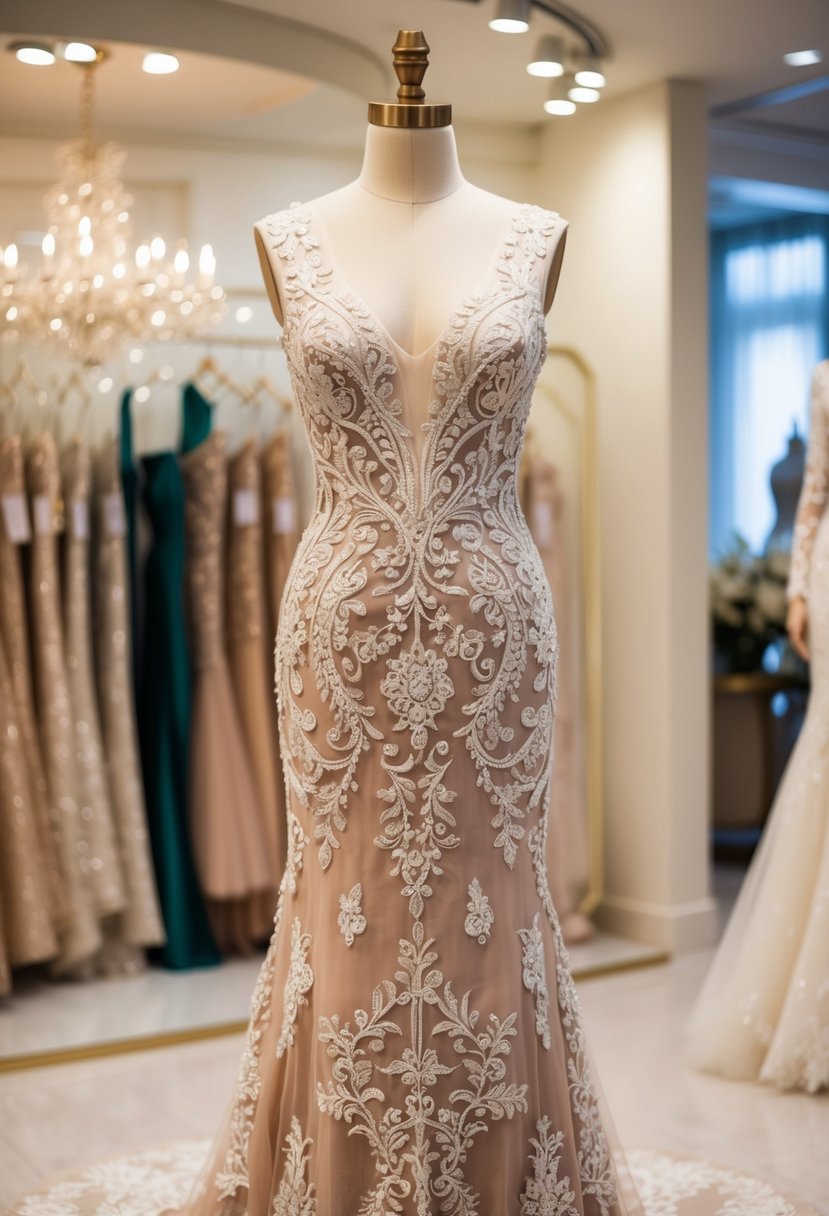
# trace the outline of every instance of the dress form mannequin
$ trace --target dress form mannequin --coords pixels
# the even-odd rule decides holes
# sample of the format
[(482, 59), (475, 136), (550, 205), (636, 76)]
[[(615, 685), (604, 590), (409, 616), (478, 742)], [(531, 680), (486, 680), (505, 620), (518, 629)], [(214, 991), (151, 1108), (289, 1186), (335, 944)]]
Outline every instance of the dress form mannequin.
[[(458, 301), (482, 282), (495, 249), (519, 204), (473, 186), (462, 175), (452, 126), (412, 129), (368, 125), (362, 172), (354, 182), (304, 205), (324, 230), (343, 278), (379, 319), (403, 356), (415, 360), (430, 350)], [(559, 217), (550, 242), (546, 268), (545, 313), (552, 307), (566, 240), (567, 222)], [(282, 324), (283, 311), (266, 246), (263, 220), (254, 229), (262, 273), (276, 319)]]

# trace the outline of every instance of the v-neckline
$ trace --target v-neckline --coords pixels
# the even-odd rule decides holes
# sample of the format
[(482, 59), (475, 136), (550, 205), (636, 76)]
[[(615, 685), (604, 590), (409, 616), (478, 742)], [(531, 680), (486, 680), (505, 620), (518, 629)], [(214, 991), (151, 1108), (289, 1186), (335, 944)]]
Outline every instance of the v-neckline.
[(354, 289), (341, 267), (324, 220), (305, 206), (304, 210), (309, 226), (317, 229), (317, 242), (321, 236), (325, 249), (324, 260), (341, 286), (340, 294), (349, 296), (365, 313), (393, 351), (411, 365), (419, 365), (428, 355), (434, 359), (439, 347), (446, 339), (460, 313), (475, 302), (491, 293), (493, 276), (508, 243), (520, 215), (526, 204), (521, 204), (511, 214), (494, 247), (482, 280), (477, 288), (462, 297), (452, 310), (432, 343), (422, 351), (414, 354), (404, 348), (393, 336), (378, 315)]

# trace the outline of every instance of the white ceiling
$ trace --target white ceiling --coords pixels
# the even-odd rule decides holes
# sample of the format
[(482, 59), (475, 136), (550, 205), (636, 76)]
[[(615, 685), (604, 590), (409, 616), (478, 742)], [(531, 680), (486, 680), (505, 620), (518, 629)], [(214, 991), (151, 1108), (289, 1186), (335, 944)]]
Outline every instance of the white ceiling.
[[(780, 88), (829, 72), (829, 0), (577, 0), (579, 11), (600, 28), (612, 46), (607, 92), (610, 96), (667, 76), (705, 81), (712, 105)], [(366, 100), (269, 66), (183, 50), (181, 72), (171, 77), (148, 77), (139, 70), (141, 47), (120, 43), (100, 72), (98, 116), (101, 128), (122, 135), (131, 132), (171, 139), (297, 140), (342, 143), (363, 131)], [(533, 125), (546, 121), (541, 109), (547, 86), (525, 74), (525, 65), (537, 34), (559, 28), (536, 10), (529, 35), (497, 35), (486, 26), (496, 0), (301, 0), (239, 0), (239, 8), (318, 27), (330, 35), (362, 45), (379, 62), (390, 64), (390, 49), (399, 28), (423, 28), (432, 48), (432, 63), (425, 81), (429, 97), (452, 102), (458, 122), (497, 122)], [(74, 124), (78, 72), (69, 64), (41, 70), (18, 64), (8, 55), (0, 73), (0, 131), (64, 135)], [(751, 113), (749, 122), (776, 122), (802, 129), (808, 139), (829, 141), (829, 89), (804, 101)], [(55, 3), (56, 32), (79, 37), (105, 28), (112, 1), (78, 0), (70, 10), (78, 28), (65, 29), (70, 9)], [(170, 48), (153, 5), (141, 3), (131, 9), (133, 25), (148, 44)], [(823, 50), (827, 61), (818, 68), (791, 69), (782, 62), (783, 52), (814, 46)], [(186, 0), (205, 16), (198, 43), (203, 50), (211, 19), (235, 0)], [(278, 61), (279, 41), (262, 47), (262, 60)], [(167, 0), (168, 14), (185, 0)], [(376, 93), (377, 70), (372, 83), (363, 93)], [(0, 26), (6, 3), (0, 0)]]

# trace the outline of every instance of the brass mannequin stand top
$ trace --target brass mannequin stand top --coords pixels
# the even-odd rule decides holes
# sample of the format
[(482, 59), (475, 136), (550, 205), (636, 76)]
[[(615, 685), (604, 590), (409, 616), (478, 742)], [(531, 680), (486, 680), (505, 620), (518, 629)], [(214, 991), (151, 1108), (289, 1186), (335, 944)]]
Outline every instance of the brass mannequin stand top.
[(400, 30), (392, 50), (394, 69), (400, 83), (396, 102), (370, 102), (368, 108), (368, 120), (370, 124), (380, 127), (418, 129), (446, 127), (452, 124), (452, 106), (447, 103), (426, 103), (422, 83), (428, 64), (429, 47), (422, 31)]

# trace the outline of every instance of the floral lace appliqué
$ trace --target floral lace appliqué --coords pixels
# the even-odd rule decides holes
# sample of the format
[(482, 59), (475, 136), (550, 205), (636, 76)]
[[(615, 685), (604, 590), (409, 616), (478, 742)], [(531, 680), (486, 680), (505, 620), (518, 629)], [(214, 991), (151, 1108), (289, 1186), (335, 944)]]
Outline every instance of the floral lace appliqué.
[(523, 982), (525, 987), (535, 995), (536, 1009), (536, 1029), (543, 1042), (544, 1047), (549, 1049), (551, 1042), (549, 1018), (549, 997), (546, 976), (543, 940), (539, 922), (540, 914), (536, 913), (531, 928), (516, 930), (523, 943)]
[(398, 715), (394, 730), (411, 730), (412, 747), (419, 751), (427, 745), (427, 729), (436, 727), (436, 718), (444, 709), (454, 690), (452, 682), (447, 673), (448, 663), (446, 658), (439, 657), (434, 649), (425, 649), (418, 639), (409, 651), (405, 651), (397, 658), (387, 658), (388, 673), (380, 686), (392, 712)]
[(287, 1158), (277, 1193), (273, 1202), (273, 1216), (315, 1216), (317, 1209), (314, 1185), (306, 1181), (305, 1173), (312, 1142), (310, 1138), (303, 1139), (300, 1123), (296, 1116), (292, 1116), (290, 1129), (286, 1136), (283, 1151)]
[(479, 881), (476, 876), (468, 886), (469, 900), (467, 904), (468, 912), (464, 925), (465, 931), (470, 937), (474, 938), (482, 945), (486, 943), (490, 935), (492, 925), (494, 921), (494, 915), (488, 898), (482, 889)]
[(362, 896), (362, 885), (358, 881), (347, 894), (340, 894), (339, 899), (340, 912), (338, 918), (338, 926), (347, 946), (353, 945), (355, 936), (363, 933), (368, 925), (361, 908)]
[(295, 917), (292, 924), (290, 963), (284, 991), (283, 1012), (283, 1023), (275, 1051), (277, 1058), (282, 1056), (287, 1048), (294, 1043), (294, 1025), (301, 1005), (308, 1003), (305, 995), (312, 987), (314, 980), (314, 973), (307, 959), (311, 938), (309, 933), (302, 933), (299, 917)]
[(532, 1177), (527, 1177), (520, 1199), (520, 1216), (580, 1216), (568, 1176), (559, 1180), (560, 1153), (563, 1142), (563, 1131), (551, 1134), (549, 1117), (545, 1116), (536, 1123), (538, 1137), (530, 1140), (534, 1150), (530, 1155), (533, 1168)]

